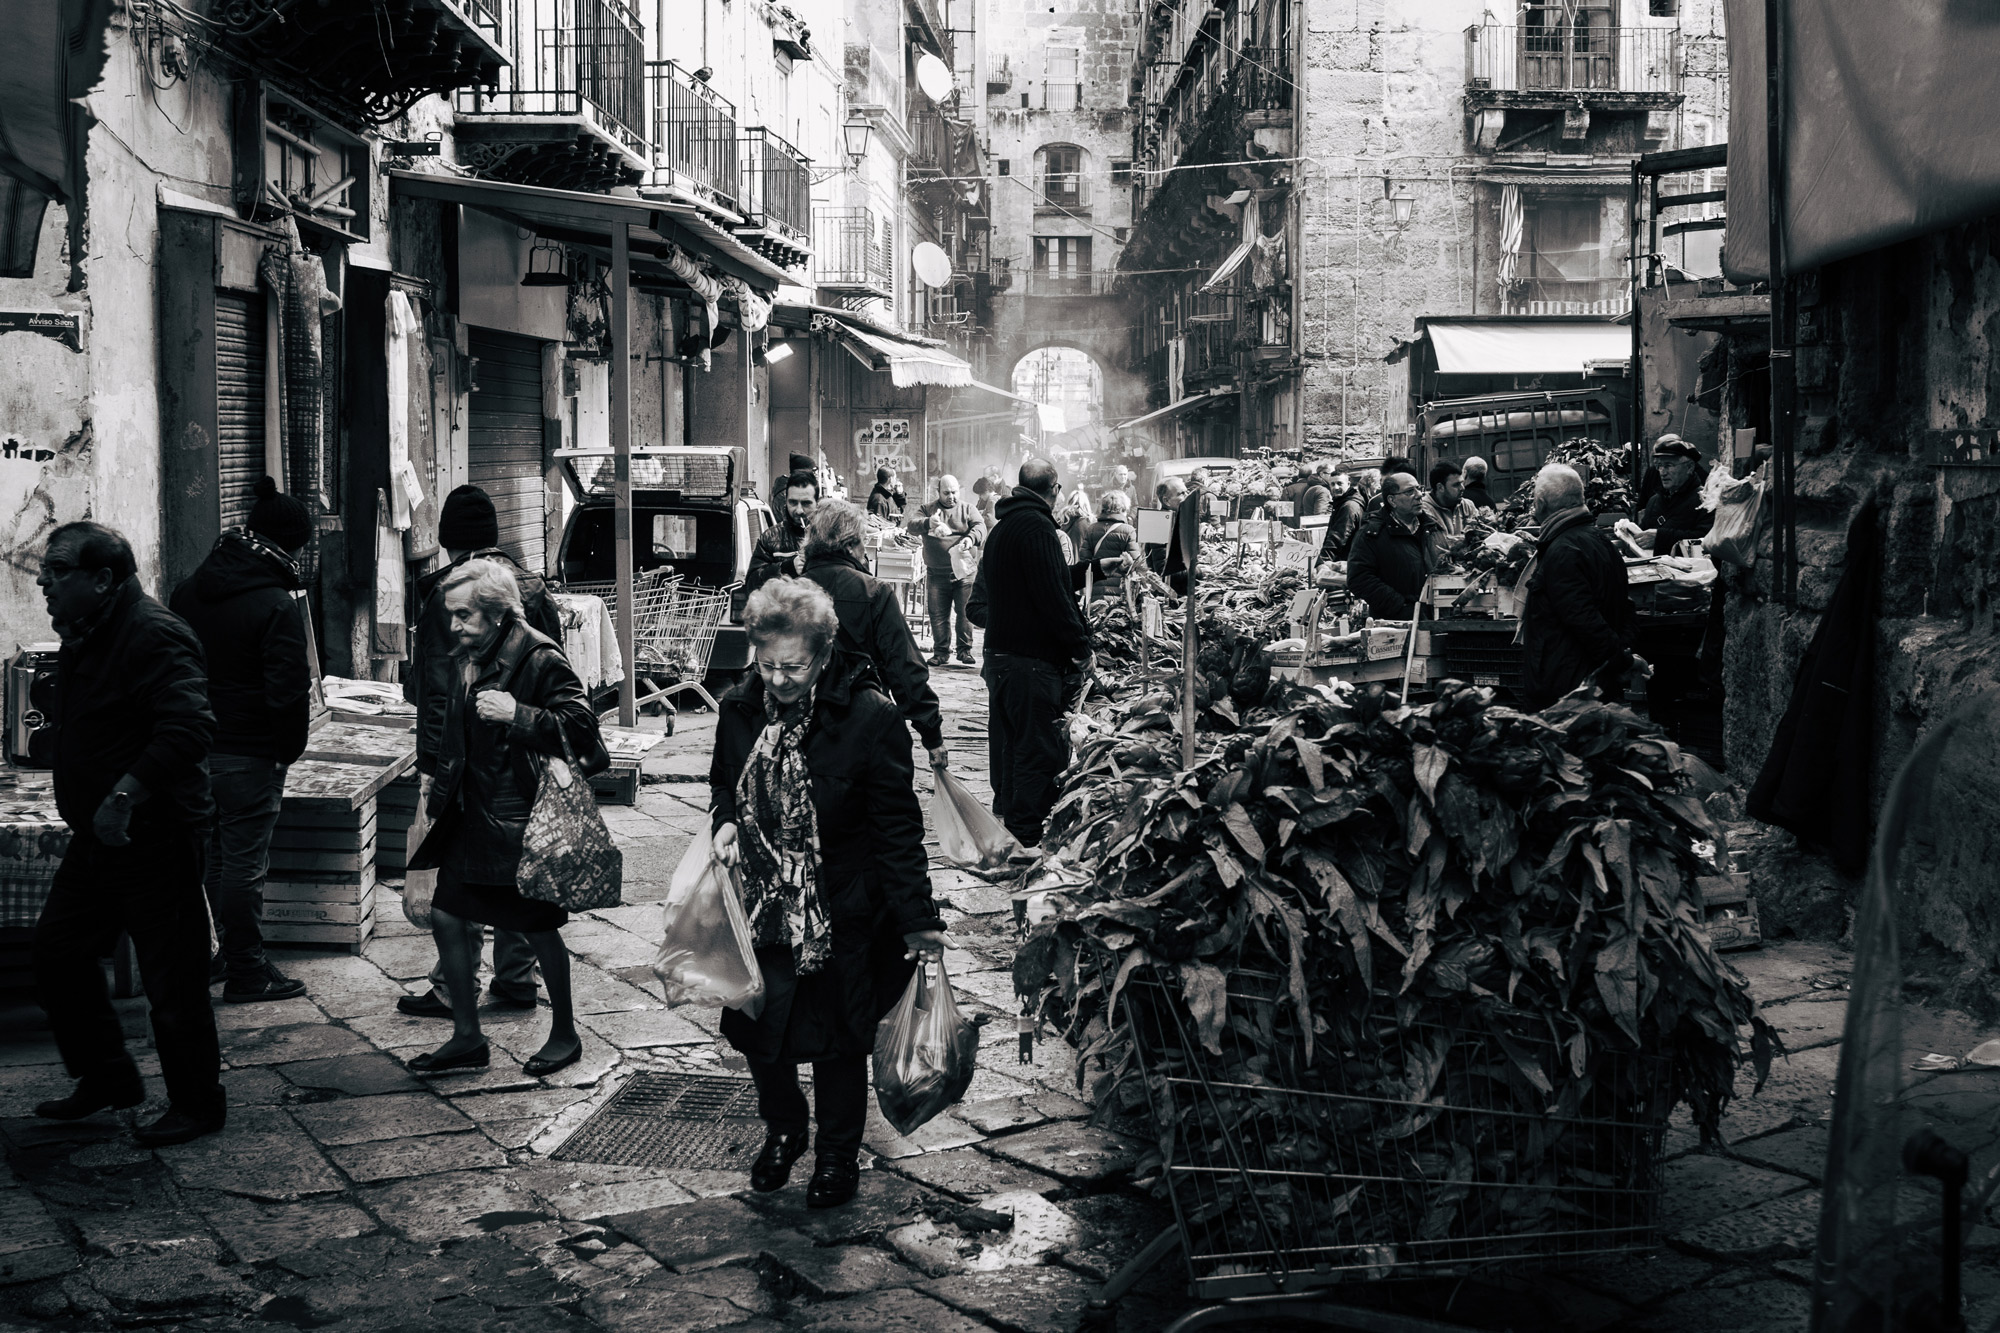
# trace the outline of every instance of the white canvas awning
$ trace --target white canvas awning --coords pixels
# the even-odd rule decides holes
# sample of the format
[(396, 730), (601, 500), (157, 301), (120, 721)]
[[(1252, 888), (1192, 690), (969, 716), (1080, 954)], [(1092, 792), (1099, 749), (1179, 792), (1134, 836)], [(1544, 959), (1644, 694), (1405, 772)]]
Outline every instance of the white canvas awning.
[(1584, 375), (1587, 362), (1629, 362), (1633, 335), (1628, 325), (1589, 322), (1547, 322), (1525, 319), (1469, 322), (1430, 320), (1425, 331), (1432, 341), (1440, 374), (1519, 375)]
[(970, 363), (941, 348), (906, 342), (842, 323), (838, 335), (856, 358), (872, 370), (889, 372), (894, 385), (899, 388), (929, 385), (964, 387), (974, 384)]

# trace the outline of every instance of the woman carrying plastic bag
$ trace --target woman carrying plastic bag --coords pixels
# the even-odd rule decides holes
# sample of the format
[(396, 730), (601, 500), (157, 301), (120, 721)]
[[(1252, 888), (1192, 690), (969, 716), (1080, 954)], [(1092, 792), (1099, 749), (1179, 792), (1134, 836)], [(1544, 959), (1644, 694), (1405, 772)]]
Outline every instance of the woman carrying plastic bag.
[(652, 965), (669, 1005), (692, 1004), (703, 1007), (736, 1009), (752, 1020), (762, 1012), (765, 987), (742, 906), (736, 873), (714, 857), (710, 832), (703, 830), (695, 839), (675, 871), (664, 911), (663, 938)]
[(980, 1042), (979, 1026), (962, 1018), (941, 962), (918, 967), (897, 1005), (878, 1027), (872, 1065), (877, 1097), (885, 1118), (901, 1134), (908, 1134), (963, 1098), (975, 1073)]

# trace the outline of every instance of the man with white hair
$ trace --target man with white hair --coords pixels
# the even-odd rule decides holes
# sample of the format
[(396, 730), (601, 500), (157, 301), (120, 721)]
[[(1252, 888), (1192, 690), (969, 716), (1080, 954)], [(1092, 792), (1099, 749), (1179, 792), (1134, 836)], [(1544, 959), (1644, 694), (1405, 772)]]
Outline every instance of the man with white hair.
[(1520, 640), (1523, 650), (1521, 694), (1527, 708), (1542, 710), (1593, 678), (1607, 699), (1620, 696), (1624, 674), (1631, 666), (1635, 609), (1628, 594), (1623, 560), (1586, 505), (1584, 483), (1578, 471), (1554, 462), (1541, 468), (1534, 481), (1535, 515), (1540, 531), (1536, 554), (1521, 583), (1525, 591)]
[(1463, 479), (1462, 498), (1471, 502), (1477, 511), (1493, 511), (1497, 506), (1488, 488), (1489, 463), (1479, 456), (1470, 456), (1464, 460), (1462, 475)]

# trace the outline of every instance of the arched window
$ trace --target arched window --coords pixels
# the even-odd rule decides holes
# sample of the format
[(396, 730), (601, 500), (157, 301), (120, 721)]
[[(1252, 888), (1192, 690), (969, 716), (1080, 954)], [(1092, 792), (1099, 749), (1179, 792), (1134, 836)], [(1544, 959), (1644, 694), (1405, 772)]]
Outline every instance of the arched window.
[(1040, 147), (1035, 154), (1037, 186), (1040, 204), (1049, 208), (1077, 209), (1089, 206), (1088, 174), (1088, 154), (1076, 145), (1054, 144)]

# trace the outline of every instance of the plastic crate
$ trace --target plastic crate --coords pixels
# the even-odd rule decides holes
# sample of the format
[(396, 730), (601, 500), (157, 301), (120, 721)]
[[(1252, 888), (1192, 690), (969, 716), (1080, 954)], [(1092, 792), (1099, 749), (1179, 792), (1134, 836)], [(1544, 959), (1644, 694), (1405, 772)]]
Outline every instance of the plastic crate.
[(1440, 621), (1432, 631), (1432, 676), (1436, 679), (1456, 679), (1474, 685), (1496, 688), (1511, 697), (1519, 698), (1523, 653), (1515, 639), (1519, 622), (1495, 621)]

